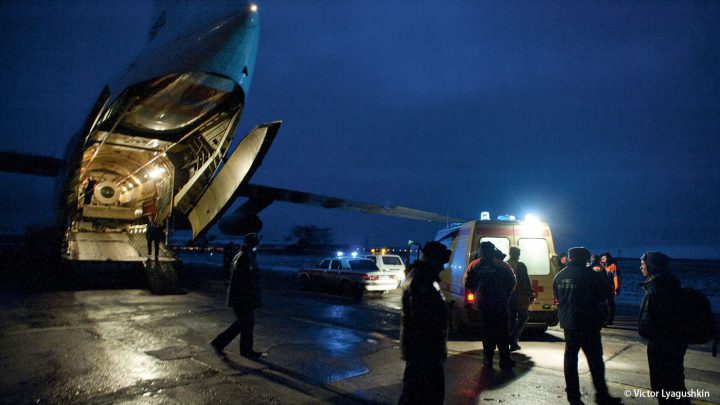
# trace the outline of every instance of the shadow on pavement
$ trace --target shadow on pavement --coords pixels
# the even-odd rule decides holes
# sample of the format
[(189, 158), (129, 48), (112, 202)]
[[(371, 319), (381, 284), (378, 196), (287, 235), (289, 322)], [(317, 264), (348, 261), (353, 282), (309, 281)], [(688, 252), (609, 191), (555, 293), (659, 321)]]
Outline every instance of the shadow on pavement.
[(448, 357), (446, 364), (446, 375), (452, 375), (457, 377), (451, 380), (446, 388), (446, 402), (454, 404), (475, 404), (495, 400), (482, 396), (485, 391), (505, 386), (520, 378), (531, 370), (535, 364), (529, 357), (521, 353), (513, 353), (512, 357), (518, 364), (515, 368), (508, 370), (498, 369), (497, 358), (493, 367), (484, 366), (481, 360), (483, 356), (482, 350), (474, 350)]

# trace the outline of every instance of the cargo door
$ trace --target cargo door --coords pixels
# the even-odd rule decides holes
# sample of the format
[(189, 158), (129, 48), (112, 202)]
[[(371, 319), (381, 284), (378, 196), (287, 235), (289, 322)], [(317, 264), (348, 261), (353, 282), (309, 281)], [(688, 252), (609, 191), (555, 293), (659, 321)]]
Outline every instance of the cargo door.
[(280, 121), (256, 126), (240, 143), (209, 184), (196, 204), (187, 215), (192, 228), (194, 238), (206, 230), (216, 222), (235, 200), (238, 194), (238, 189), (247, 183), (260, 165), (279, 129)]

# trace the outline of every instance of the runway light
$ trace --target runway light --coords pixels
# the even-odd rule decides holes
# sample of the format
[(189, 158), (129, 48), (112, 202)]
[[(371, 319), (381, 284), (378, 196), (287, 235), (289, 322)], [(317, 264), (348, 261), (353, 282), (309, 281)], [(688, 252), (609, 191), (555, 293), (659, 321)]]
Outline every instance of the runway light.
[(250, 11), (252, 12), (256, 12), (258, 10), (258, 6), (255, 4), (251, 4), (250, 7)]
[(352, 252), (351, 255), (353, 258), (357, 257), (358, 253), (356, 252)]
[(338, 251), (337, 253), (337, 257), (341, 257), (345, 254), (341, 251)]

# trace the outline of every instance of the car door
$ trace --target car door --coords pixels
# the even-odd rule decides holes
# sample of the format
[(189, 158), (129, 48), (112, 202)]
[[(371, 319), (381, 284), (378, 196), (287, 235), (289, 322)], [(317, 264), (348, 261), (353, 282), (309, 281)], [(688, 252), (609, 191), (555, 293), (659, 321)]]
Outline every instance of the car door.
[(329, 287), (334, 288), (340, 288), (342, 281), (342, 264), (340, 260), (335, 259), (330, 262), (330, 267), (326, 274), (327, 274), (326, 279), (327, 277)]

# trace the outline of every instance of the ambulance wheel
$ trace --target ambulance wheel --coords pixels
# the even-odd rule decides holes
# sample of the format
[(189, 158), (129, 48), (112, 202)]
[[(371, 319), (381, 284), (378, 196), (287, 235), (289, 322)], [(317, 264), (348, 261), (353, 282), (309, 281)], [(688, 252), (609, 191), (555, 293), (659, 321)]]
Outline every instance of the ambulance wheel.
[(179, 278), (178, 274), (181, 269), (182, 263), (177, 261), (153, 261), (149, 260), (144, 262), (144, 268), (150, 291), (154, 294), (159, 295), (169, 295), (182, 294), (186, 293), (180, 286)]
[(312, 289), (311, 288), (311, 283), (308, 275), (301, 275), (299, 279), (299, 288), (304, 291)]

